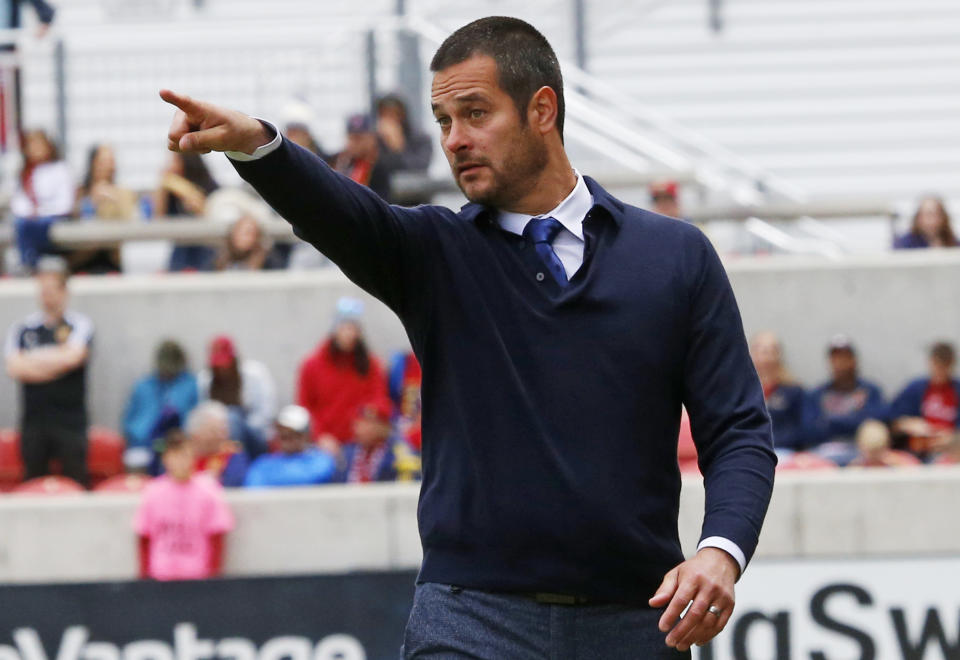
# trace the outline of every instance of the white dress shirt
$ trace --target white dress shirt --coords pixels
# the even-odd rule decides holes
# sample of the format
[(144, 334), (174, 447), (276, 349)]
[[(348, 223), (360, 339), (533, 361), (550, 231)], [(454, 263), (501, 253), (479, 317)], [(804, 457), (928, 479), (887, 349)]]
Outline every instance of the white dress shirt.
[[(500, 211), (498, 221), (501, 228), (516, 235), (521, 235), (527, 223), (534, 217), (553, 217), (563, 226), (563, 230), (559, 232), (551, 245), (563, 265), (569, 281), (583, 264), (585, 244), (583, 229), (583, 220), (594, 204), (593, 197), (579, 172), (574, 170), (577, 180), (573, 190), (550, 212), (536, 216)], [(729, 539), (717, 535), (703, 539), (699, 544), (697, 550), (707, 547), (714, 547), (725, 551), (735, 559), (742, 573), (746, 565), (746, 558), (741, 548)], [(227, 156), (238, 161), (256, 160), (265, 156), (278, 148), (282, 139), (280, 134), (269, 122), (262, 122), (276, 131), (276, 135), (272, 141), (258, 148), (250, 155), (240, 152), (226, 152)]]

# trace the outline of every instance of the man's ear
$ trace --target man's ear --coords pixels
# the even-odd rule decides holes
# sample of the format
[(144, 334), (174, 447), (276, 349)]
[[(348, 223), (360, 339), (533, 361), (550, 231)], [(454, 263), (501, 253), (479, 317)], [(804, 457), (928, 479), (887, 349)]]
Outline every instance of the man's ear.
[(550, 86), (544, 86), (534, 93), (528, 105), (528, 121), (530, 126), (541, 134), (545, 135), (556, 128), (558, 109), (558, 102), (556, 93)]

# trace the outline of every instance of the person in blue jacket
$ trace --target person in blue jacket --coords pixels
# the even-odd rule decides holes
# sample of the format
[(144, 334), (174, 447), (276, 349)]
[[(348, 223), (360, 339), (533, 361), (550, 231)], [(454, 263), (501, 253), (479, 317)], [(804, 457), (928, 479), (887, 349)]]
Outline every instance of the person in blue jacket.
[(877, 385), (859, 377), (856, 351), (850, 339), (844, 335), (835, 335), (828, 344), (828, 355), (832, 375), (831, 380), (812, 391), (809, 395), (804, 417), (808, 444), (816, 453), (844, 466), (856, 457), (857, 451), (854, 440), (858, 427), (868, 419), (887, 421), (888, 410), (881, 391)]
[(198, 390), (195, 377), (188, 369), (185, 351), (175, 340), (164, 340), (157, 347), (154, 360), (154, 372), (141, 379), (135, 384), (127, 403), (123, 417), (122, 427), (127, 446), (124, 458), (127, 468), (131, 470), (145, 470), (153, 458), (153, 444), (167, 431), (159, 423), (162, 417), (175, 415), (180, 420), (184, 420), (198, 402)]
[(912, 380), (894, 399), (889, 410), (894, 432), (907, 438), (907, 447), (921, 459), (928, 460), (947, 447), (960, 424), (960, 381), (954, 377), (956, 354), (953, 345), (947, 342), (937, 342), (931, 348), (929, 358), (929, 375)]
[(781, 342), (774, 333), (766, 331), (755, 334), (750, 342), (750, 352), (762, 386), (765, 400), (773, 428), (774, 446), (778, 456), (785, 457), (804, 448), (806, 443), (803, 415), (806, 392), (790, 375), (783, 361)]
[(279, 451), (263, 454), (253, 461), (247, 473), (244, 485), (251, 488), (263, 488), (316, 485), (331, 482), (336, 472), (337, 466), (334, 457), (317, 447), (311, 440), (310, 427), (310, 414), (305, 408), (295, 405), (288, 405), (281, 410), (276, 421), (276, 440)]

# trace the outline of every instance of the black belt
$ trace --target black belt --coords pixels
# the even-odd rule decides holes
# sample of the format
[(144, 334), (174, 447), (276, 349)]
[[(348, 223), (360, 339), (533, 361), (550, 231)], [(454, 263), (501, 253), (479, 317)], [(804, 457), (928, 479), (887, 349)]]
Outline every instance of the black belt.
[[(517, 592), (501, 591), (479, 590), (494, 594), (508, 596), (516, 596), (532, 600), (541, 604), (573, 606), (605, 604), (605, 602), (597, 599), (581, 595), (567, 594), (544, 592)], [(464, 588), (459, 586), (451, 585), (450, 588), (451, 592), (455, 594), (462, 592)]]

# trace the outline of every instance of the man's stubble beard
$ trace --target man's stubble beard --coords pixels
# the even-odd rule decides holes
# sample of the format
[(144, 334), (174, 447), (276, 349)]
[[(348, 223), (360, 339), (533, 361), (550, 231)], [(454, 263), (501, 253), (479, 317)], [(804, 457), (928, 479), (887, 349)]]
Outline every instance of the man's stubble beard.
[(507, 153), (501, 170), (494, 169), (493, 164), (488, 165), (493, 180), (490, 188), (483, 192), (469, 195), (457, 177), (457, 185), (470, 202), (499, 209), (508, 208), (529, 193), (536, 181), (547, 165), (548, 160), (546, 144), (536, 139), (528, 127), (522, 127), (519, 133), (519, 139), (513, 142), (514, 148)]

